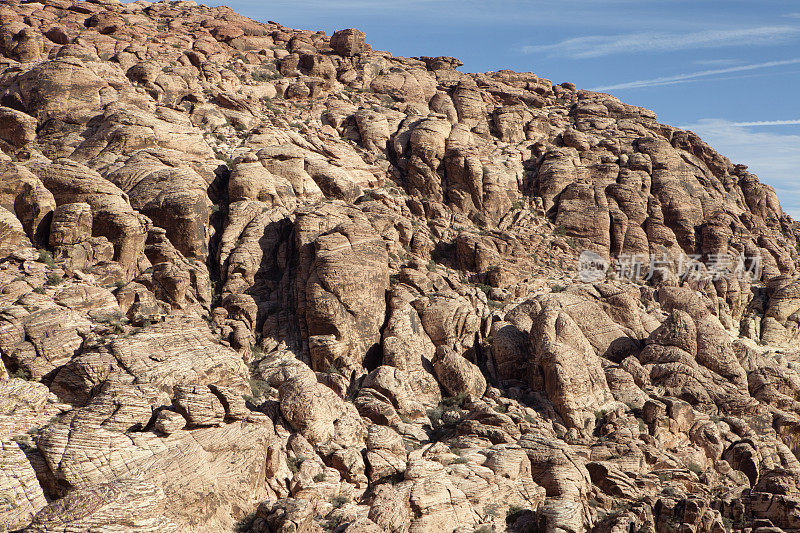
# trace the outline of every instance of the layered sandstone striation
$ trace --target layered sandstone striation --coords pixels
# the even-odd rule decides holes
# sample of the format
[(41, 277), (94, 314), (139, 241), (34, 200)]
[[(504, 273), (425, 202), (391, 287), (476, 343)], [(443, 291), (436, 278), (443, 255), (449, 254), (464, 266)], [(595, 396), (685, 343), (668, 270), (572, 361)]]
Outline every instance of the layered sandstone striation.
[[(249, 20), (224, 7), (209, 8), (191, 1), (41, 0), (0, 4), (0, 531), (469, 532), (473, 531), (620, 532), (800, 531), (800, 225), (782, 211), (774, 190), (688, 132), (658, 122), (655, 113), (598, 93), (518, 72), (463, 73), (455, 57), (404, 58), (371, 48), (368, 35), (352, 27), (329, 35)], [(582, 251), (611, 265), (607, 275), (587, 280), (577, 269)]]

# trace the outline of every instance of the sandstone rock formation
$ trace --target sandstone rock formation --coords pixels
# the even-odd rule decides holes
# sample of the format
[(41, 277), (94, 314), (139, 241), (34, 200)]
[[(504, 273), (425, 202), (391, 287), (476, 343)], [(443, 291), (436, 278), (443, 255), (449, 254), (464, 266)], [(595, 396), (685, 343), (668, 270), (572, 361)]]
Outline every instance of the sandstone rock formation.
[[(369, 36), (352, 27), (327, 35), (244, 18), (228, 8), (202, 6), (192, 1), (42, 0), (0, 4), (0, 531), (473, 532), (498, 531), (695, 533), (800, 531), (800, 224), (783, 212), (774, 190), (687, 131), (658, 123), (655, 113), (598, 93), (514, 71), (464, 74), (456, 57), (401, 57), (371, 48)], [(587, 262), (605, 267), (593, 278), (580, 268)]]

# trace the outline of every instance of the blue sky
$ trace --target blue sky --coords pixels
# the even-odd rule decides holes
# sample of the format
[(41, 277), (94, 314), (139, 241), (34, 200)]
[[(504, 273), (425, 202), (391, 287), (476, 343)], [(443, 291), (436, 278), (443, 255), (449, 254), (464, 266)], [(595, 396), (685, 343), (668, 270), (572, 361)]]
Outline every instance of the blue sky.
[(554, 82), (573, 81), (578, 87), (606, 91), (626, 102), (655, 110), (661, 122), (691, 129), (734, 162), (747, 164), (763, 181), (777, 188), (784, 209), (800, 220), (800, 36), (800, 0), (412, 0), (385, 2), (366, 0), (231, 0), (207, 5), (227, 5), (256, 20), (273, 20), (290, 27), (330, 32), (350, 26), (366, 31), (368, 40), (375, 48), (406, 56), (452, 55), (464, 61), (461, 71), (478, 72), (507, 68), (520, 71), (531, 71)]

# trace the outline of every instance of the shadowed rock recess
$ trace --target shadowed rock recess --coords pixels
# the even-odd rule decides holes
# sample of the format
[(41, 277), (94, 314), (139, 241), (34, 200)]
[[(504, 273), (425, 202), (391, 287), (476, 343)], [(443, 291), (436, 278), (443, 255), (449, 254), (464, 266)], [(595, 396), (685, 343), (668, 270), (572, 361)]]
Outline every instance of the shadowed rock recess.
[(3, 1), (0, 9), (0, 532), (229, 532), (465, 533), (498, 531), (651, 533), (800, 532), (800, 225), (783, 212), (774, 191), (691, 133), (657, 122), (655, 113), (602, 94), (508, 70), (468, 75), (452, 57), (405, 58), (372, 49), (367, 35), (353, 28), (327, 34), (252, 21), (224, 7), (209, 8), (190, 1), (121, 3), (116, 0)]

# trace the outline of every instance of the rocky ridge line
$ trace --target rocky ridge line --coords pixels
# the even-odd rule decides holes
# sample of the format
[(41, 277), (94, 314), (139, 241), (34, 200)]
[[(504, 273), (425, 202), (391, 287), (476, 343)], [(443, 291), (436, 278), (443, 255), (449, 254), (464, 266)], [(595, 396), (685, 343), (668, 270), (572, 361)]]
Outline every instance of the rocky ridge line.
[[(800, 531), (800, 225), (782, 211), (774, 190), (687, 131), (658, 123), (654, 112), (525, 72), (462, 73), (453, 57), (406, 58), (371, 49), (363, 32), (349, 28), (330, 35), (249, 20), (228, 9), (181, 2), (43, 0), (0, 4), (0, 531), (59, 532), (92, 530), (305, 532), (644, 531), (653, 532)], [(619, 266), (622, 257), (643, 258), (643, 277), (581, 281), (577, 268), (583, 250)], [(720, 262), (758, 272), (754, 279), (706, 268)], [(683, 276), (687, 255), (702, 259), (695, 276)]]

